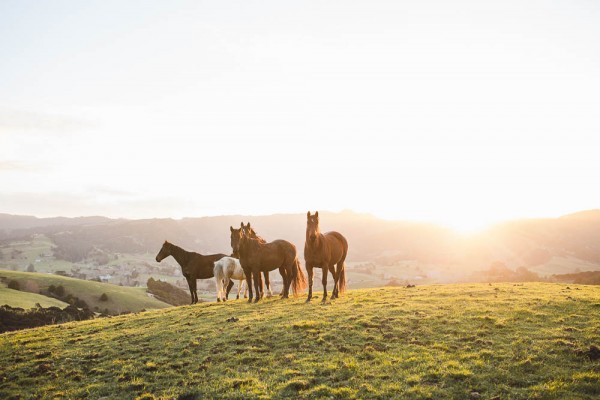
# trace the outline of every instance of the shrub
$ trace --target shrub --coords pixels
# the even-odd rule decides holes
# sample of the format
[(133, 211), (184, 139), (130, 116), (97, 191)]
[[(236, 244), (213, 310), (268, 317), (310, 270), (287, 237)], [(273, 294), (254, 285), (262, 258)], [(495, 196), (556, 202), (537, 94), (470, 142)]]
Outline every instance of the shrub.
[(11, 280), (8, 284), (8, 287), (9, 289), (20, 290), (20, 286), (19, 282), (15, 280)]
[(58, 297), (62, 297), (65, 296), (65, 290), (63, 286), (61, 285), (60, 285), (56, 287), (54, 292)]
[(104, 293), (100, 296), (99, 300), (104, 302), (107, 301), (108, 301), (108, 297), (106, 293)]

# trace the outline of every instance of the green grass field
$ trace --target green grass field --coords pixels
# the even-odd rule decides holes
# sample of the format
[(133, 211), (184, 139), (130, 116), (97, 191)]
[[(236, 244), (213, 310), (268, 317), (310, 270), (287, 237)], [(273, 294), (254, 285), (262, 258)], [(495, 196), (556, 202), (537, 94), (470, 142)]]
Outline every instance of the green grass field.
[[(69, 293), (85, 301), (92, 309), (97, 306), (101, 310), (107, 309), (115, 313), (120, 313), (126, 311), (136, 312), (145, 309), (159, 309), (171, 306), (148, 296), (144, 288), (125, 287), (104, 283), (76, 279), (50, 274), (18, 272), (12, 271), (0, 270), (0, 277), (5, 277), (11, 280), (16, 280), (20, 283), (21, 291), (25, 290), (37, 293), (42, 290), (46, 290), (51, 285), (62, 285), (65, 289), (66, 293)], [(105, 292), (108, 297), (108, 301), (100, 301), (100, 296)], [(6, 304), (13, 306), (10, 301)]]
[[(39, 328), (0, 335), (0, 398), (84, 398), (100, 399), (142, 398), (183, 399), (223, 398), (267, 399), (272, 398), (341, 399), (351, 398), (464, 399), (594, 399), (600, 397), (600, 362), (585, 355), (591, 346), (600, 346), (600, 287), (535, 283), (531, 284), (469, 284), (354, 290), (322, 306), (318, 300), (304, 304), (305, 296), (295, 299), (268, 299), (258, 304), (248, 304), (242, 300), (224, 303), (209, 303), (146, 312), (138, 314)], [(232, 316), (240, 320), (227, 322)]]
[(25, 309), (35, 308), (37, 303), (44, 307), (55, 307), (64, 308), (68, 306), (68, 304), (59, 300), (45, 296), (37, 294), (19, 291), (0, 286), (0, 305), (8, 305), (12, 307), (19, 307)]

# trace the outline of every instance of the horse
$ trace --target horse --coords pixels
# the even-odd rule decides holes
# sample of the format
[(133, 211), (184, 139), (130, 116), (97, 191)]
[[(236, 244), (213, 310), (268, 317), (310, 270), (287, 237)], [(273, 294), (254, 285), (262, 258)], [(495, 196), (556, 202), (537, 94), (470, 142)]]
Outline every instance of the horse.
[[(228, 255), (222, 254), (203, 255), (201, 254), (187, 251), (167, 241), (165, 241), (161, 249), (155, 258), (157, 262), (161, 262), (165, 258), (172, 255), (181, 267), (183, 275), (186, 279), (188, 284), (191, 296), (191, 304), (196, 304), (199, 300), (196, 292), (197, 286), (197, 279), (206, 279), (214, 277), (214, 262)], [(229, 291), (233, 285), (233, 281), (230, 281), (228, 288)]]
[(327, 271), (330, 271), (334, 279), (334, 287), (332, 292), (331, 299), (339, 298), (339, 294), (344, 292), (346, 287), (345, 268), (345, 261), (348, 249), (348, 243), (344, 236), (337, 232), (333, 231), (322, 234), (320, 231), (318, 210), (313, 216), (308, 210), (307, 219), (306, 236), (304, 250), (304, 256), (309, 284), (309, 292), (306, 302), (310, 302), (312, 295), (314, 268), (322, 268), (322, 283), (324, 292), (322, 302), (325, 303), (327, 296)]
[[(239, 229), (243, 229), (245, 234), (246, 234), (251, 238), (257, 239), (263, 243), (266, 243), (266, 240), (256, 234), (256, 232), (250, 226), (250, 222), (245, 227), (242, 221), (240, 224), (241, 228)], [(270, 283), (269, 271), (263, 271), (264, 280), (268, 293), (267, 297), (272, 297), (273, 295), (272, 287)], [(239, 259), (239, 255), (237, 250), (233, 248), (233, 243), (232, 246), (232, 256)], [(261, 284), (261, 296), (262, 298), (263, 289)], [(231, 226), (230, 229), (234, 229)]]
[(284, 287), (282, 293), (282, 298), (289, 298), (290, 285), (294, 295), (306, 287), (306, 279), (301, 269), (297, 254), (296, 247), (290, 242), (283, 240), (276, 240), (272, 242), (263, 243), (258, 239), (249, 237), (250, 223), (245, 228), (242, 222), (241, 228), (237, 229), (230, 227), (232, 248), (240, 255), (240, 262), (244, 271), (249, 291), (249, 298), (248, 302), (252, 302), (254, 295), (252, 288), (252, 280), (254, 280), (254, 288), (256, 292), (256, 296), (254, 302), (258, 302), (262, 296), (261, 290), (262, 284), (260, 273), (264, 271), (270, 271), (278, 269), (283, 279)]
[[(229, 292), (224, 289), (229, 286), (229, 282), (234, 279), (239, 281), (237, 295), (236, 299), (239, 299), (241, 290), (245, 282), (245, 277), (244, 272), (238, 259), (231, 257), (224, 257), (214, 263), (214, 273), (217, 295), (217, 300), (218, 302), (227, 300)], [(244, 294), (246, 297), (247, 287)]]
[[(245, 227), (242, 221), (241, 223), (241, 228), (244, 229), (244, 232), (248, 237), (259, 240), (262, 243), (266, 243), (266, 240), (261, 237), (257, 235), (253, 228), (250, 225), (249, 221)], [(273, 297), (272, 287), (270, 283), (269, 275), (269, 271), (263, 271), (263, 275), (265, 280), (265, 285), (267, 289), (268, 293), (267, 297)], [(263, 289), (261, 284), (261, 298)]]

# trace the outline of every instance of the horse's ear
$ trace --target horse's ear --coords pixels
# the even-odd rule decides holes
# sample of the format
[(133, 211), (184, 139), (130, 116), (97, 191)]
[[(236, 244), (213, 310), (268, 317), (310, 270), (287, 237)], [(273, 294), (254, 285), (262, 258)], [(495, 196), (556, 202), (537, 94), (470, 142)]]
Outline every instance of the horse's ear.
[(241, 228), (244, 228), (244, 225), (243, 220), (240, 224)]
[(168, 242), (169, 241), (165, 240), (164, 244), (168, 244)]
[(247, 228), (250, 228), (250, 222), (247, 223)]
[(318, 217), (318, 211), (315, 212), (315, 217), (319, 218)]
[(311, 214), (309, 210), (307, 213), (307, 218), (310, 218)]
[(230, 231), (233, 232), (234, 230), (234, 229), (231, 225), (230, 227)]

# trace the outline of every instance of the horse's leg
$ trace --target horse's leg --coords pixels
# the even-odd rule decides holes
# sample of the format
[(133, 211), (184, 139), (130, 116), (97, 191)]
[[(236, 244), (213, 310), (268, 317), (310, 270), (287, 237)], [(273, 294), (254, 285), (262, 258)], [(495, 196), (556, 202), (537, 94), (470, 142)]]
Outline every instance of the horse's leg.
[(245, 276), (246, 278), (247, 288), (249, 292), (248, 303), (251, 303), (252, 301), (253, 296), (252, 279), (252, 272), (249, 270), (244, 270)]
[(229, 280), (227, 277), (223, 278), (223, 279), (221, 283), (223, 288), (222, 291), (223, 295), (222, 300), (224, 302), (228, 299), (229, 289)]
[(254, 302), (257, 303), (260, 299), (260, 293), (262, 282), (261, 275), (260, 271), (253, 271), (254, 288), (256, 293), (256, 296)]
[(193, 304), (197, 304), (198, 300), (197, 291), (197, 280), (195, 276), (192, 276), (192, 283), (193, 291), (192, 295), (193, 299)]
[(233, 286), (234, 286), (234, 282), (228, 277), (226, 277), (226, 284), (227, 288), (225, 298), (224, 300), (227, 300), (230, 292)]
[(285, 298), (289, 298), (290, 290), (293, 278), (293, 270), (295, 266), (295, 262), (290, 266), (289, 264), (286, 270), (285, 293)]
[(269, 271), (263, 271), (264, 281), (265, 279), (265, 285), (268, 292), (268, 297), (272, 297), (273, 295), (271, 288), (269, 273)]
[(333, 264), (329, 266), (329, 270), (331, 273), (334, 280), (334, 287), (332, 291), (332, 294), (331, 299), (334, 299), (338, 297), (338, 282), (339, 274), (336, 273), (335, 264)]
[(243, 280), (239, 280), (238, 283), (237, 293), (236, 300), (240, 298), (240, 295), (244, 280), (243, 282)]
[(185, 276), (185, 277), (187, 281), (191, 297), (191, 303), (189, 304), (194, 304), (193, 286), (192, 283), (191, 279), (189, 276)]
[(217, 299), (217, 303), (221, 301), (221, 290), (222, 283), (216, 276), (215, 279), (215, 283)]
[(323, 266), (322, 269), (323, 272), (322, 275), (323, 293), (324, 291), (323, 296), (322, 303), (324, 303), (326, 302), (327, 294), (327, 288), (326, 290), (327, 282), (327, 276), (328, 270), (327, 266)]
[(281, 294), (280, 293), (281, 298), (288, 298), (288, 282), (289, 280), (288, 273), (285, 267), (280, 267), (279, 270), (281, 277), (282, 275), (283, 284), (283, 288)]
[(312, 291), (313, 283), (314, 271), (312, 265), (309, 265), (307, 262), (306, 267), (308, 277), (309, 285), (309, 289), (308, 296), (306, 302), (309, 303), (312, 297)]

